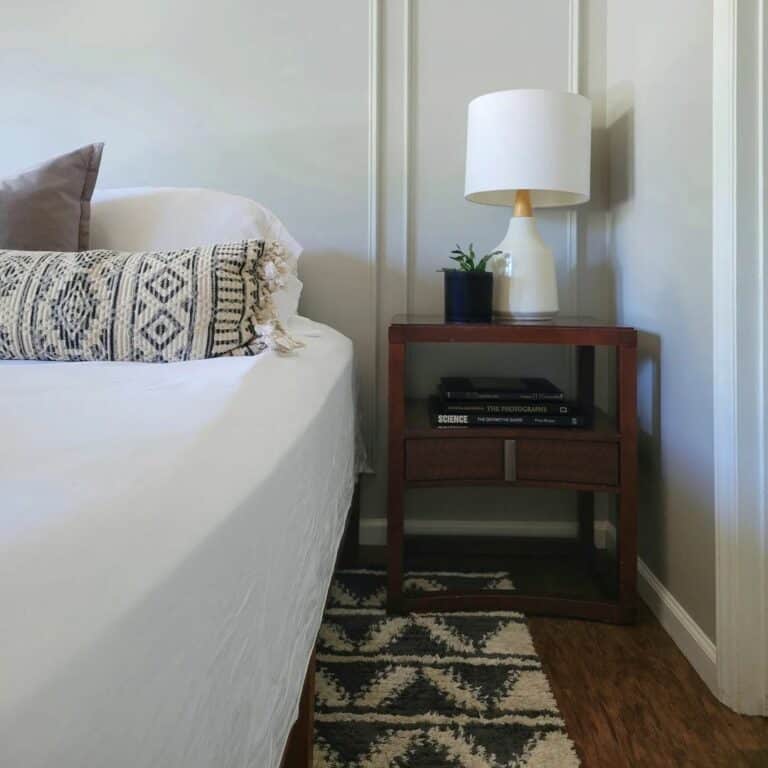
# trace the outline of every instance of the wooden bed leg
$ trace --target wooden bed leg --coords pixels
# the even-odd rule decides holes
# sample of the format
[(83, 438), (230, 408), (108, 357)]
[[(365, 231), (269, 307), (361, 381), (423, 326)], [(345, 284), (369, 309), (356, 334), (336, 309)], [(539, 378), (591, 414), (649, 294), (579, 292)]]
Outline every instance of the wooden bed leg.
[(314, 649), (313, 650), (300, 699), (298, 718), (291, 730), (281, 764), (281, 768), (312, 768), (313, 762), (314, 727), (315, 671), (316, 662)]
[(360, 488), (359, 483), (356, 483), (352, 501), (348, 515), (347, 523), (340, 553), (338, 565), (342, 568), (354, 568), (358, 566), (359, 546), (360, 518)]

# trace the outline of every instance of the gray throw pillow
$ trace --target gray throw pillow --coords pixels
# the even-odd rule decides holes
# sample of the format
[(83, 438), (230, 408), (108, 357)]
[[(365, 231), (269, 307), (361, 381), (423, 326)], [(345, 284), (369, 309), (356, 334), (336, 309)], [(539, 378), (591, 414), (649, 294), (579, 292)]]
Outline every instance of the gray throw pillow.
[(89, 248), (90, 222), (90, 202), (96, 182), (104, 144), (98, 143), (83, 147), (72, 152), (55, 158), (10, 178), (0, 179), (0, 248), (5, 249), (37, 251), (80, 251)]

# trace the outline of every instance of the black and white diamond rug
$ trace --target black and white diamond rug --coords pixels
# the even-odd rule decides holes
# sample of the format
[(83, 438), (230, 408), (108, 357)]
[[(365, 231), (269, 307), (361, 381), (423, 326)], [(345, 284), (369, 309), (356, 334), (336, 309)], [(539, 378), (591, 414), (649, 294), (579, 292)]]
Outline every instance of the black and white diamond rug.
[[(315, 768), (570, 768), (580, 765), (536, 653), (523, 615), (515, 612), (457, 612), (389, 616), (385, 615), (386, 579), (384, 571), (348, 570), (336, 572), (317, 647)], [(405, 591), (440, 591), (465, 587), (499, 590), (515, 589), (507, 573), (418, 572), (405, 575)]]

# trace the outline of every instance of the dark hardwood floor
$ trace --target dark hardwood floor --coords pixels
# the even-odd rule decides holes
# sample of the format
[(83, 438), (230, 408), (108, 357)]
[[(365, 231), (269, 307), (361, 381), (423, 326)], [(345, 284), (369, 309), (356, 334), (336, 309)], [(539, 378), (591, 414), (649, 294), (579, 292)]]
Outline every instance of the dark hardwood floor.
[(718, 702), (703, 683), (649, 610), (641, 602), (637, 625), (620, 626), (561, 619), (533, 618), (529, 620), (532, 635), (572, 738), (576, 744), (585, 768), (669, 768), (677, 766), (703, 768), (768, 768), (768, 719), (739, 716)]
[[(593, 622), (535, 617), (529, 620), (531, 633), (584, 768), (768, 768), (768, 718), (738, 716), (716, 700), (646, 606), (640, 603), (638, 622), (632, 626), (617, 626)], [(365, 547), (360, 560), (370, 565), (383, 566), (383, 548)]]

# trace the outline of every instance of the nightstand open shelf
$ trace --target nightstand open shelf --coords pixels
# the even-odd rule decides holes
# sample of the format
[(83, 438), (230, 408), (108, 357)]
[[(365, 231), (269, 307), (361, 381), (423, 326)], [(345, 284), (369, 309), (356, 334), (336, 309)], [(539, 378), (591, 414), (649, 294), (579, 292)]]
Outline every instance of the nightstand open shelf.
[(495, 437), (511, 439), (521, 438), (550, 439), (618, 441), (620, 436), (615, 424), (608, 415), (599, 409), (594, 409), (592, 426), (587, 428), (527, 427), (455, 427), (445, 426), (435, 427), (430, 422), (428, 404), (428, 400), (409, 398), (406, 402), (405, 436), (409, 438), (440, 438)]
[[(636, 415), (636, 334), (635, 329), (601, 325), (586, 319), (566, 319), (534, 324), (516, 324), (508, 321), (485, 324), (445, 324), (440, 318), (398, 317), (389, 328), (389, 366), (388, 607), (390, 611), (431, 610), (503, 609), (622, 622), (634, 619), (636, 573), (637, 420)], [(597, 562), (603, 558), (594, 548), (594, 492), (612, 494), (618, 501), (619, 516), (616, 549), (615, 588), (602, 588), (600, 578), (585, 598), (571, 595), (554, 587), (551, 593), (524, 587), (525, 577), (515, 591), (411, 594), (403, 590), (403, 574), (413, 559), (414, 545), (428, 561), (439, 561), (440, 553), (430, 554), (428, 545), (405, 536), (404, 495), (408, 489), (450, 486), (503, 486), (513, 488), (555, 488), (576, 491), (578, 502), (578, 537), (551, 543), (562, 548), (561, 560), (553, 561), (553, 572), (569, 558), (584, 571), (576, 578), (597, 576)], [(485, 343), (575, 345), (579, 401), (585, 412), (594, 414), (589, 428), (560, 428), (432, 427), (426, 400), (407, 400), (405, 389), (405, 345), (419, 343)], [(595, 346), (616, 347), (618, 410), (616, 421), (594, 408)], [(525, 542), (493, 539), (497, 559), (517, 568), (519, 559), (509, 559), (516, 546), (525, 549)], [(452, 544), (466, 555), (465, 542), (460, 538)], [(540, 548), (543, 542), (527, 542)]]
[(436, 571), (445, 570), (446, 563), (461, 563), (461, 570), (505, 572), (515, 585), (515, 591), (456, 590), (450, 594), (442, 592), (402, 594), (410, 611), (457, 610), (477, 609), (490, 610), (510, 610), (510, 599), (514, 604), (514, 609), (534, 614), (577, 615), (583, 618), (611, 620), (618, 595), (611, 579), (613, 563), (604, 552), (596, 552), (594, 561), (587, 560), (579, 539), (531, 539), (503, 537), (429, 536), (406, 534), (404, 542), (404, 572)]

